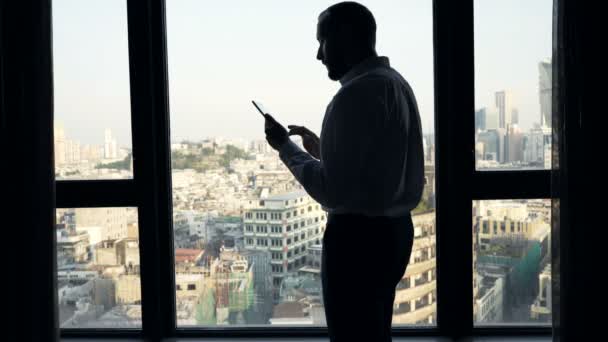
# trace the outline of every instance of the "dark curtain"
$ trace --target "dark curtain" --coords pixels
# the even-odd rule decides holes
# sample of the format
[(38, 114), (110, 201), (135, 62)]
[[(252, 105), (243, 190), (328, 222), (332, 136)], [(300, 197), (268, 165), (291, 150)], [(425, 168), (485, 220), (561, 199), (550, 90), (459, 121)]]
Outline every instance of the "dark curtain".
[(604, 69), (603, 62), (599, 66), (587, 62), (585, 50), (591, 46), (585, 44), (591, 40), (584, 28), (585, 20), (583, 13), (590, 9), (591, 2), (570, 0), (557, 0), (554, 14), (553, 93), (552, 195), (553, 199), (552, 224), (552, 309), (554, 332), (554, 341), (597, 341), (606, 339), (602, 335), (602, 325), (597, 323), (598, 318), (603, 318), (605, 307), (599, 303), (605, 289), (593, 288), (603, 277), (603, 266), (598, 268), (596, 255), (601, 249), (598, 229), (604, 229), (606, 224), (594, 225), (591, 218), (600, 212), (594, 205), (604, 202), (605, 194), (599, 192), (597, 196), (590, 196), (594, 189), (599, 189), (600, 178), (593, 178), (591, 169), (600, 170), (604, 157), (599, 155), (595, 162), (589, 159), (593, 145), (586, 141), (590, 136), (583, 134), (583, 125), (587, 124), (590, 112), (587, 73), (590, 68)]
[(3, 183), (0, 187), (0, 221), (2, 244), (2, 285), (4, 307), (2, 341), (58, 341), (57, 293), (56, 282), (55, 192), (54, 186), (53, 129), (51, 39), (51, 9), (49, 0), (30, 0), (8, 1), (0, 1), (0, 179)]

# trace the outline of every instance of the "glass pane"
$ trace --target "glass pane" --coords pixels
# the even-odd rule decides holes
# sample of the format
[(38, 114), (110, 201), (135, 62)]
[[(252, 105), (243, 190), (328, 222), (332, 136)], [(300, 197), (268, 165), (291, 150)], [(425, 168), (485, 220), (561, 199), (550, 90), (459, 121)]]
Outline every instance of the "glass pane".
[(52, 2), (53, 22), (53, 43), (54, 101), (55, 125), (54, 134), (56, 179), (63, 180), (96, 179), (113, 179), (132, 178), (132, 162), (128, 46), (126, 2), (122, 0), (96, 0), (90, 1), (68, 0), (56, 0)]
[(141, 328), (141, 294), (139, 240), (137, 213), (137, 208), (71, 208), (69, 209), (57, 209), (56, 214), (59, 319), (61, 328)]
[[(318, 15), (335, 2), (326, 1), (287, 2), (283, 1), (229, 2), (167, 1), (167, 30), (171, 116), (171, 137), (176, 269), (177, 324), (181, 327), (219, 325), (241, 326), (296, 325), (325, 325), (320, 278), (321, 239), (327, 215), (316, 202), (304, 192), (265, 139), (262, 118), (249, 101), (259, 99), (282, 124), (304, 125), (319, 134), (327, 104), (339, 88), (339, 84), (328, 79), (325, 67), (315, 58), (317, 52), (316, 27)], [(378, 25), (377, 52), (390, 58), (391, 65), (407, 79), (415, 92), (423, 124), (427, 181), (423, 201), (415, 212), (416, 239), (411, 263), (397, 290), (393, 323), (398, 324), (436, 324), (435, 268), (434, 109), (433, 76), (432, 1), (362, 1), (374, 14)], [(300, 145), (299, 137), (291, 137)]]
[(502, 170), (551, 169), (551, 135), (552, 49), (552, 0), (527, 1), (521, 0), (508, 0), (490, 1), (474, 0), (475, 16), (475, 136), (476, 166), (478, 170)]
[(551, 201), (547, 199), (535, 200), (498, 200), (473, 202), (473, 218), (474, 322), (478, 325), (523, 324), (539, 324), (543, 325), (551, 323), (551, 257), (550, 253), (551, 217)]

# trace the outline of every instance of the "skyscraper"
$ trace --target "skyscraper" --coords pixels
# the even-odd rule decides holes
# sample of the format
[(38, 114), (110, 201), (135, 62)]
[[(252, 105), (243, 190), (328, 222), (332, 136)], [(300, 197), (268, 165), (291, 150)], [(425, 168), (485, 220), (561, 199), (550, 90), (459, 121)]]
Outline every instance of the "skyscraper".
[(495, 103), (498, 110), (499, 128), (503, 128), (506, 129), (509, 124), (513, 123), (512, 118), (512, 93), (506, 90), (502, 90), (495, 93)]
[(105, 129), (104, 140), (104, 158), (107, 159), (116, 159), (118, 154), (117, 151), (117, 143), (115, 139), (113, 139), (111, 130), (109, 129)]
[(63, 125), (60, 123), (55, 123), (54, 128), (54, 137), (55, 165), (62, 165), (66, 163), (66, 156), (65, 135)]
[(512, 123), (515, 124), (519, 124), (519, 110), (517, 108), (513, 108), (512, 111)]
[(521, 129), (515, 124), (509, 124), (507, 128), (505, 140), (505, 162), (521, 162), (523, 159), (523, 135)]
[(550, 59), (545, 59), (539, 63), (539, 97), (541, 117), (541, 126), (551, 127), (552, 123), (551, 115), (552, 83), (552, 64)]
[(495, 107), (489, 107), (491, 108), (486, 108), (485, 115), (485, 130), (499, 129), (499, 118), (498, 109)]
[(476, 111), (475, 116), (475, 131), (477, 131), (482, 130), (482, 131), (486, 130), (486, 122), (487, 110), (485, 107)]

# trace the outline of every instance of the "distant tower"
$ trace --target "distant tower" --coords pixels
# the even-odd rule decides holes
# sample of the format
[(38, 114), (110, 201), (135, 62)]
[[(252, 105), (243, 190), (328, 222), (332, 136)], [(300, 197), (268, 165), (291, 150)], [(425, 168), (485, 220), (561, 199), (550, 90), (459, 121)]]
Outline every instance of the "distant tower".
[(512, 111), (512, 124), (519, 124), (519, 110), (517, 108), (513, 108)]
[(512, 95), (509, 91), (503, 90), (495, 93), (496, 108), (498, 108), (499, 128), (503, 128), (506, 129), (508, 125), (512, 124)]
[(475, 116), (475, 131), (482, 130), (482, 131), (486, 130), (486, 123), (487, 111), (485, 107), (476, 111)]
[(113, 139), (111, 130), (109, 129), (105, 129), (104, 140), (104, 158), (107, 159), (116, 159), (117, 157), (117, 144), (115, 139)]
[(66, 145), (64, 129), (62, 123), (55, 123), (54, 128), (54, 137), (55, 165), (62, 165), (66, 163)]
[(545, 59), (539, 63), (539, 97), (541, 117), (541, 126), (551, 127), (552, 123), (552, 64), (550, 59)]

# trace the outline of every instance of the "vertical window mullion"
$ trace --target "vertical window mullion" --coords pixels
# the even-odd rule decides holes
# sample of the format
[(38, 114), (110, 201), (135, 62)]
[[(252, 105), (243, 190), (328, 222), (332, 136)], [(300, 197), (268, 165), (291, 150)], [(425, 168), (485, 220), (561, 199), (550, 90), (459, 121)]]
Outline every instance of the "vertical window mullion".
[(175, 335), (175, 300), (174, 261), (172, 225), (168, 99), (164, 9), (164, 0), (155, 0), (146, 2), (128, 1), (128, 21), (133, 141), (134, 173), (139, 211), (142, 296), (142, 321), (143, 334), (148, 338), (154, 340)]
[(435, 128), (436, 135), (437, 239), (437, 292), (438, 300), (437, 315), (439, 332), (446, 336), (462, 336), (471, 334), (473, 323), (472, 249), (471, 183), (474, 167), (474, 84), (473, 35), (473, 1), (449, 1), (435, 0), (434, 5), (435, 104), (436, 115)]

